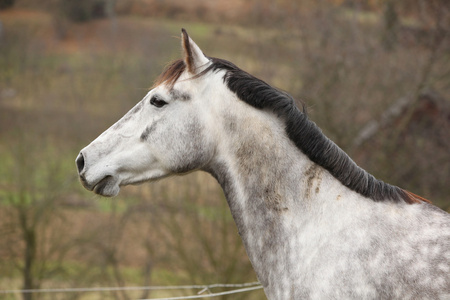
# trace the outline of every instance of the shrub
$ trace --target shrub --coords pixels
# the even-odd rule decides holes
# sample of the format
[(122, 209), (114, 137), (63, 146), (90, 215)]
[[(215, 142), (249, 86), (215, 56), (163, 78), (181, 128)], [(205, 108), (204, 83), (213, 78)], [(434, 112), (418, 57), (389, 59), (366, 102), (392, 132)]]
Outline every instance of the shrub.
[(70, 20), (76, 22), (85, 22), (97, 18), (101, 18), (106, 16), (106, 2), (102, 0), (80, 0), (76, 1), (66, 0), (61, 1), (62, 10), (63, 14)]

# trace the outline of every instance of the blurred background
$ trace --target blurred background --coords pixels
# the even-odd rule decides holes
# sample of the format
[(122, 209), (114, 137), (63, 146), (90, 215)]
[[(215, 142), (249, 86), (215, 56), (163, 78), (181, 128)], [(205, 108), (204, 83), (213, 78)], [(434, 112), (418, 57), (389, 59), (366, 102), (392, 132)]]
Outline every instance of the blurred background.
[[(146, 0), (0, 0), (0, 290), (26, 289), (236, 283), (256, 281), (256, 277), (247, 258), (220, 187), (209, 175), (197, 172), (184, 177), (176, 177), (153, 184), (124, 188), (116, 199), (102, 199), (84, 190), (78, 182), (74, 160), (80, 150), (123, 115), (146, 94), (153, 81), (169, 61), (180, 58), (180, 28), (184, 27), (207, 55), (227, 59), (256, 76), (306, 102), (310, 117), (361, 166), (377, 177), (427, 198), (445, 210), (450, 211), (450, 2), (446, 0), (231, 0), (224, 1)], [(0, 294), (0, 299), (129, 299), (188, 295), (194, 291), (118, 291), (112, 292)], [(220, 299), (265, 299), (262, 290)]]

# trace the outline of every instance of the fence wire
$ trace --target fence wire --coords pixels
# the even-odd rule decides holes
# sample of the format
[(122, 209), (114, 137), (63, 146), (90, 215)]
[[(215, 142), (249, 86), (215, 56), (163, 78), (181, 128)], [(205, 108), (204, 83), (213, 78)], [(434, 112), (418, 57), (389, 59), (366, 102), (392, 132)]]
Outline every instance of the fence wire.
[[(207, 285), (192, 285), (170, 286), (149, 286), (141, 287), (137, 286), (133, 287), (103, 287), (81, 288), (67, 288), (45, 289), (27, 289), (5, 290), (0, 290), (0, 294), (27, 293), (56, 293), (87, 292), (98, 292), (119, 291), (123, 291), (164, 290), (175, 290), (198, 289), (200, 290), (197, 295), (162, 298), (156, 298), (142, 299), (145, 300), (167, 300), (190, 299), (195, 299), (208, 298), (225, 295), (247, 292), (263, 288), (259, 282), (249, 282), (251, 283), (235, 284), (220, 284), (222, 283)], [(214, 293), (210, 291), (214, 288), (233, 288), (232, 290)]]

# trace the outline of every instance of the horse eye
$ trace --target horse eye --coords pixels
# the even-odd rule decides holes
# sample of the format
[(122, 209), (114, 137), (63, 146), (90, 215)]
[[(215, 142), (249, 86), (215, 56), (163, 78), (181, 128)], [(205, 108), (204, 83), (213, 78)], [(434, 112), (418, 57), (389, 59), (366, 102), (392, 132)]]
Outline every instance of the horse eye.
[(150, 104), (154, 106), (159, 108), (164, 106), (168, 103), (163, 100), (160, 99), (155, 96), (153, 96), (150, 101)]

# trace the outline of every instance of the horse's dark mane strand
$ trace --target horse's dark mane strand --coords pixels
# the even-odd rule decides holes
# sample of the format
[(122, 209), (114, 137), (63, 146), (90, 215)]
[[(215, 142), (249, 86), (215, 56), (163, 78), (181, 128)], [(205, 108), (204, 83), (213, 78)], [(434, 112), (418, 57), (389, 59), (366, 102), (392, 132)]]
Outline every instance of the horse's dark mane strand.
[[(212, 64), (194, 77), (199, 77), (209, 72), (222, 70), (227, 71), (223, 79), (229, 89), (235, 93), (241, 100), (258, 109), (268, 109), (284, 119), (286, 124), (286, 131), (289, 137), (301, 151), (314, 162), (327, 170), (346, 187), (368, 198), (378, 201), (388, 200), (397, 201), (403, 200), (409, 204), (429, 201), (408, 191), (402, 189), (379, 180), (361, 168), (341, 149), (333, 142), (325, 136), (317, 125), (307, 117), (306, 113), (299, 110), (293, 98), (288, 94), (272, 87), (263, 81), (240, 69), (231, 62), (216, 58), (210, 58)], [(171, 64), (156, 82), (159, 84), (164, 82), (170, 85), (174, 84), (186, 67), (181, 59)]]

